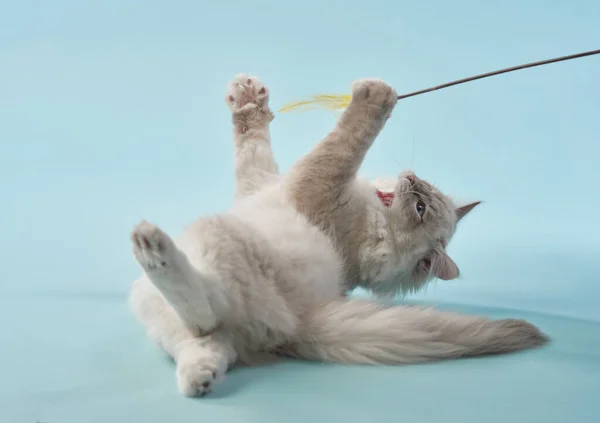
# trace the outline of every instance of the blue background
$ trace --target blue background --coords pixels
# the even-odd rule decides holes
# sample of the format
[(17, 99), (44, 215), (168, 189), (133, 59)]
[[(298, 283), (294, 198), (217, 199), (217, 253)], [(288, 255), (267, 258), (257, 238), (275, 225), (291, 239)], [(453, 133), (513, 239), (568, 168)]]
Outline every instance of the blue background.
[[(226, 83), (239, 71), (257, 75), (271, 87), (273, 108), (318, 92), (348, 92), (352, 80), (364, 77), (383, 77), (401, 93), (516, 64), (600, 48), (600, 3), (596, 1), (514, 0), (494, 3), (469, 0), (416, 2), (402, 1), (205, 2), (26, 0), (0, 3), (0, 160), (1, 282), (0, 417), (1, 422), (229, 422), (402, 420), (420, 422), (592, 422), (600, 386), (600, 298), (598, 161), (600, 124), (600, 56), (499, 76), (402, 101), (364, 163), (365, 175), (395, 174), (407, 166), (460, 199), (485, 201), (461, 225), (449, 249), (462, 271), (461, 280), (437, 283), (411, 300), (428, 302), (461, 312), (527, 318), (549, 333), (554, 341), (545, 349), (515, 355), (405, 367), (362, 368), (314, 364), (285, 363), (269, 368), (235, 370), (212, 397), (192, 401), (176, 393), (173, 366), (149, 344), (126, 307), (126, 292), (139, 271), (130, 252), (128, 232), (143, 217), (175, 234), (198, 215), (222, 210), (230, 204), (234, 187), (229, 113), (223, 101)], [(325, 112), (279, 114), (272, 125), (274, 149), (283, 170), (333, 127), (335, 115)]]

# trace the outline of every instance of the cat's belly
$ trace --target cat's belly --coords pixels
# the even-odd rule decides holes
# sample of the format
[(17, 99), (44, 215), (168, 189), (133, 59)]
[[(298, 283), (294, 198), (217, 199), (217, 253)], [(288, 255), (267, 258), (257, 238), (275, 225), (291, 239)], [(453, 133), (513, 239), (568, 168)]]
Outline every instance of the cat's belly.
[(279, 197), (277, 191), (256, 196), (237, 205), (232, 211), (235, 216), (254, 229), (270, 246), (273, 253), (280, 265), (280, 271), (283, 279), (287, 279), (287, 283), (293, 283), (295, 294), (303, 297), (303, 302), (316, 303), (323, 303), (339, 297), (343, 290), (343, 260), (330, 239), (316, 227), (310, 224), (307, 219)]

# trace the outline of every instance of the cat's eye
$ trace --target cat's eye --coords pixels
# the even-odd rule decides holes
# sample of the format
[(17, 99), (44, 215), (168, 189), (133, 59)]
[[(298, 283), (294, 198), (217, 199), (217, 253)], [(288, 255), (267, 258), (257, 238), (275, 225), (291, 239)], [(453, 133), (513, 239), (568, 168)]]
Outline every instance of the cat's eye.
[(423, 217), (424, 214), (426, 209), (426, 205), (422, 200), (418, 200), (415, 206), (416, 210), (420, 217)]

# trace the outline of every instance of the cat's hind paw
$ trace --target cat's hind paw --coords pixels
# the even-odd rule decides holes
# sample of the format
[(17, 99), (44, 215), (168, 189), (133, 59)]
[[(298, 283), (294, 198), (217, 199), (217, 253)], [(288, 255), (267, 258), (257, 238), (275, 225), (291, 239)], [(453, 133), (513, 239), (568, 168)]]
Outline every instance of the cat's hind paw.
[(192, 349), (191, 351), (184, 351), (181, 356), (177, 361), (177, 384), (180, 392), (186, 396), (193, 397), (201, 397), (211, 392), (216, 384), (225, 378), (226, 364), (222, 357), (215, 354), (211, 354), (209, 350), (205, 351)]
[(211, 392), (217, 379), (217, 371), (210, 368), (199, 365), (193, 367), (177, 368), (177, 382), (180, 392), (184, 395), (190, 397), (201, 397)]
[(146, 272), (166, 271), (174, 266), (177, 250), (171, 238), (157, 226), (145, 221), (143, 221), (135, 226), (131, 234), (134, 254), (137, 260)]

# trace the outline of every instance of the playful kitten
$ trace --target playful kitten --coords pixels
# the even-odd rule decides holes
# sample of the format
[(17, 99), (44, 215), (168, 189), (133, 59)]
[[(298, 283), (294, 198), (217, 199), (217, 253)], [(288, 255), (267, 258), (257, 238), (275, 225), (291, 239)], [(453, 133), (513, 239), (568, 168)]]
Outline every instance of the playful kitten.
[(446, 196), (411, 172), (404, 172), (392, 183), (357, 180), (357, 173), (367, 151), (389, 117), (397, 101), (396, 91), (380, 80), (361, 80), (352, 85), (352, 101), (331, 133), (281, 177), (270, 147), (269, 125), (274, 116), (268, 108), (268, 89), (255, 77), (239, 76), (230, 84), (226, 99), (232, 110), (235, 148), (236, 200), (230, 211), (197, 220), (175, 241), (153, 224), (142, 222), (132, 231), (134, 254), (146, 273), (133, 284), (130, 300), (133, 311), (155, 341), (176, 361), (178, 386), (184, 395), (202, 396), (238, 361), (250, 363), (273, 354), (344, 363), (397, 364), (507, 352), (544, 345), (546, 338), (535, 326), (520, 320), (494, 320), (407, 306), (384, 306), (373, 301), (348, 298), (345, 292), (360, 285), (378, 294), (417, 291), (433, 278), (450, 279), (458, 277), (459, 269), (445, 251), (458, 223), (477, 203), (456, 207)]

